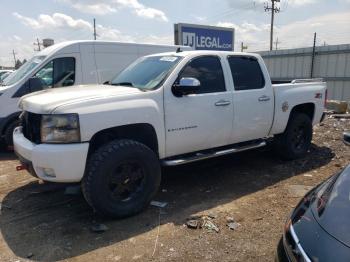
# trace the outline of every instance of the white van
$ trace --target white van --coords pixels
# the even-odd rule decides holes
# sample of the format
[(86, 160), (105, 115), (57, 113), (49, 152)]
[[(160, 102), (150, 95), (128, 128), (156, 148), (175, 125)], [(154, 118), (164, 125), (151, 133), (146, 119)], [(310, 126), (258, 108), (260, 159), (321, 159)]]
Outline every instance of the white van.
[[(56, 44), (43, 50), (34, 56), (15, 72), (5, 79), (0, 88), (0, 137), (3, 138), (7, 145), (12, 145), (12, 134), (14, 129), (18, 124), (18, 118), (20, 111), (17, 106), (19, 98), (29, 93), (45, 89), (84, 84), (101, 84), (109, 81), (114, 76), (132, 62), (138, 58), (149, 54), (163, 52), (176, 51), (179, 46), (171, 45), (162, 45), (144, 44), (126, 43), (106, 41), (69, 41)], [(181, 49), (188, 51), (189, 47), (181, 47)]]

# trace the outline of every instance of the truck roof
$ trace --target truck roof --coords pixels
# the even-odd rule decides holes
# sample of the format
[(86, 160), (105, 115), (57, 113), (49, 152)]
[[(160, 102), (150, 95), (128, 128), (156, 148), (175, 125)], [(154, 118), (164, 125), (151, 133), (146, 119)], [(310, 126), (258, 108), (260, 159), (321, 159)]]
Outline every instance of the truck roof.
[(160, 53), (149, 55), (150, 56), (168, 55), (171, 56), (184, 56), (182, 57), (195, 55), (197, 56), (200, 55), (227, 55), (225, 56), (232, 55), (249, 56), (253, 57), (260, 58), (260, 55), (255, 53), (239, 52), (229, 51), (209, 50), (190, 50), (188, 51), (174, 52), (170, 52)]

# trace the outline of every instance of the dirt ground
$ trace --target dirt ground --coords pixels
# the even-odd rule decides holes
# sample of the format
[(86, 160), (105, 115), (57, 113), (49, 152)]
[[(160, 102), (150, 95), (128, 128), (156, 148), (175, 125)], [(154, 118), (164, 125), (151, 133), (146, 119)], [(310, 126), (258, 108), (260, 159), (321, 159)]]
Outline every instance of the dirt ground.
[[(309, 188), (318, 184), (339, 170), (349, 162), (350, 149), (342, 143), (342, 132), (350, 128), (350, 120), (329, 118), (320, 126), (315, 126), (313, 145), (307, 157), (303, 159), (289, 162), (282, 161), (267, 148), (219, 158), (180, 167), (163, 169), (163, 177), (161, 189), (155, 199), (169, 203), (165, 208), (150, 206), (145, 212), (133, 217), (115, 221), (102, 218), (94, 214), (84, 200), (81, 194), (69, 194), (64, 190), (67, 185), (43, 184), (23, 171), (16, 172), (15, 168), (18, 163), (14, 155), (3, 151), (0, 155), (0, 200), (1, 204), (0, 223), (0, 261), (54, 261), (58, 260), (71, 261), (273, 261), (276, 244), (280, 238), (285, 220), (290, 212)], [(211, 232), (206, 229), (190, 229), (185, 224), (188, 218), (197, 215), (209, 215), (213, 217), (211, 221), (219, 228), (219, 232)], [(232, 217), (240, 226), (235, 230), (228, 229), (226, 217)], [(108, 230), (99, 234), (91, 230), (92, 226), (98, 224), (104, 224)]]

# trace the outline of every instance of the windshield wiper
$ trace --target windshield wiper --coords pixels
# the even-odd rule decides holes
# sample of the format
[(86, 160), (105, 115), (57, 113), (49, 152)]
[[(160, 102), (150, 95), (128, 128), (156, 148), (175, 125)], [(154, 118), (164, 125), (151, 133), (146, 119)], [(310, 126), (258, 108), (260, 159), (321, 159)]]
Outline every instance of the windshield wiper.
[(111, 85), (116, 86), (129, 86), (133, 87), (133, 84), (130, 82), (121, 82), (117, 83), (110, 83)]

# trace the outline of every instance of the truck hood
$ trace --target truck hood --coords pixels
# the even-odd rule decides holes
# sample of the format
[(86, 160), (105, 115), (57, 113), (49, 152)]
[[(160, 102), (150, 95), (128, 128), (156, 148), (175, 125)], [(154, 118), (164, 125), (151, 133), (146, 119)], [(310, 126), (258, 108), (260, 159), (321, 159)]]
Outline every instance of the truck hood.
[(119, 96), (127, 96), (132, 94), (141, 93), (139, 89), (131, 87), (118, 86), (98, 85), (81, 85), (77, 86), (49, 89), (42, 91), (36, 92), (25, 96), (19, 101), (19, 106), (22, 110), (40, 114), (44, 114), (51, 113), (57, 108), (66, 105), (75, 103), (84, 102), (88, 100), (100, 99), (104, 99)]

